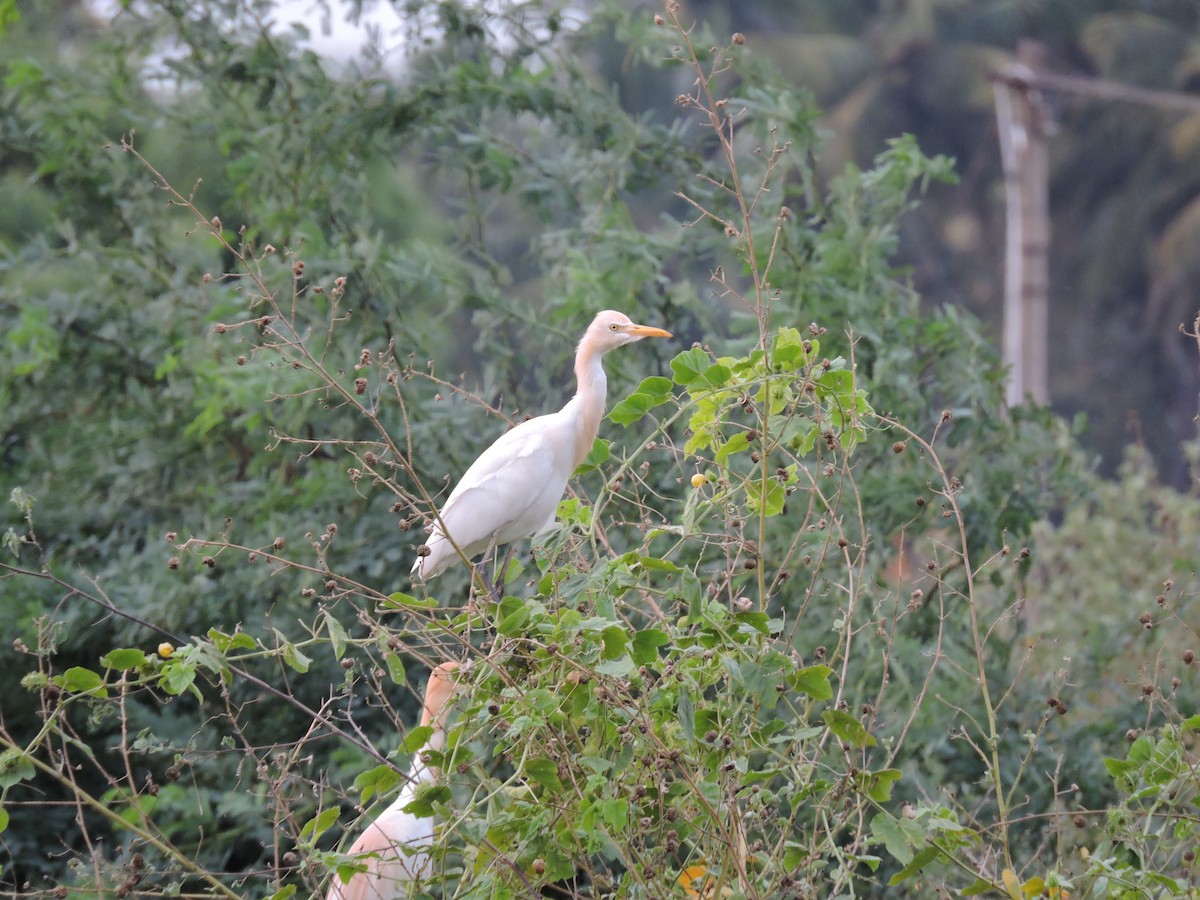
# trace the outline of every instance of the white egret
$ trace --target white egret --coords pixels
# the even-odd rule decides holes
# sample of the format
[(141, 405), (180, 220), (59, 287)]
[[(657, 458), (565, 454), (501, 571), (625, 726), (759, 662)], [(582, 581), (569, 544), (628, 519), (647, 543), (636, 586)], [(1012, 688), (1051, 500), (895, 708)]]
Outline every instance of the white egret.
[(502, 545), (551, 528), (569, 477), (592, 448), (606, 407), (606, 377), (601, 358), (609, 350), (649, 337), (671, 337), (670, 331), (634, 323), (621, 312), (606, 310), (598, 313), (579, 342), (574, 367), (577, 384), (576, 394), (561, 410), (523, 422), (501, 436), (474, 461), (447, 499), (424, 547), (412, 567), (412, 573), (422, 579), (433, 578), (462, 557), (472, 558), (492, 546)]
[(448, 702), (455, 688), (453, 673), (460, 664), (446, 661), (432, 670), (426, 689), (420, 725), (432, 727), (432, 732), (422, 749), (415, 754), (407, 779), (395, 801), (376, 819), (352, 845), (348, 854), (362, 856), (368, 870), (355, 874), (347, 884), (334, 875), (326, 900), (395, 900), (408, 895), (411, 881), (427, 876), (432, 866), (428, 851), (434, 840), (433, 817), (419, 818), (403, 811), (413, 800), (419, 786), (434, 781), (438, 769), (425, 763), (423, 756), (426, 750), (441, 751), (445, 744), (445, 720)]

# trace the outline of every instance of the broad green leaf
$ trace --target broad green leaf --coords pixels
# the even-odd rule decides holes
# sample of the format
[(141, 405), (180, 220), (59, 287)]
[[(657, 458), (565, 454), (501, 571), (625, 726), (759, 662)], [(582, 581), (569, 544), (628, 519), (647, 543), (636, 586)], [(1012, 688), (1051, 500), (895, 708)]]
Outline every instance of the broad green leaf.
[(513, 636), (521, 633), (529, 619), (531, 614), (529, 607), (525, 605), (521, 605), (514, 611), (503, 618), (497, 626), (497, 633), (506, 636)]
[(22, 781), (31, 780), (35, 775), (36, 770), (31, 760), (20, 750), (16, 748), (9, 748), (0, 754), (0, 788), (6, 789)]
[(846, 711), (842, 710), (825, 710), (822, 717), (832, 733), (841, 740), (856, 747), (875, 746), (876, 742), (859, 721)]
[(635, 392), (616, 404), (609, 415), (609, 419), (616, 424), (626, 426), (641, 419), (646, 413), (661, 403), (650, 395), (639, 392)]
[(862, 787), (870, 798), (880, 803), (886, 803), (891, 799), (891, 795), (894, 784), (902, 777), (901, 771), (896, 769), (884, 769), (862, 774)]
[(256, 643), (254, 638), (246, 632), (239, 631), (229, 635), (216, 629), (209, 629), (207, 636), (210, 641), (218, 652), (225, 653), (233, 649), (247, 649), (252, 650), (256, 648)]
[(747, 506), (754, 512), (769, 517), (776, 516), (783, 512), (786, 496), (786, 490), (779, 482), (772, 478), (767, 480), (764, 487), (762, 482), (752, 481), (747, 484)]
[(91, 669), (76, 666), (67, 669), (62, 675), (55, 679), (62, 687), (71, 692), (87, 694), (98, 697), (107, 697), (107, 689), (101, 676)]
[(0, 835), (7, 829), (10, 819), (9, 814), (4, 807), (0, 806)]
[(673, 380), (676, 384), (689, 385), (700, 377), (701, 373), (707, 370), (711, 364), (708, 354), (699, 348), (692, 348), (679, 354), (670, 363), (673, 374)]
[(938, 856), (939, 851), (933, 847), (926, 847), (917, 853), (909, 863), (899, 872), (892, 876), (888, 883), (891, 887), (903, 882), (917, 874)]
[(108, 669), (124, 671), (140, 667), (147, 663), (147, 655), (143, 650), (132, 648), (123, 648), (110, 651), (100, 658), (100, 663)]
[(410, 803), (403, 807), (403, 811), (419, 818), (425, 818), (435, 815), (434, 803), (448, 803), (451, 798), (451, 792), (449, 786), (434, 784), (420, 784), (416, 789), (414, 798)]
[(708, 388), (715, 388), (722, 387), (728, 383), (732, 375), (731, 371), (725, 366), (718, 363), (714, 363), (706, 368), (702, 373), (697, 383), (693, 383), (690, 387), (694, 390), (698, 384)]
[(642, 666), (650, 665), (659, 659), (658, 648), (668, 644), (670, 640), (669, 636), (661, 630), (651, 628), (636, 632), (632, 642), (631, 655), (635, 663)]
[(729, 456), (735, 453), (748, 449), (749, 443), (747, 432), (741, 431), (733, 435), (733, 436), (718, 447), (714, 455), (714, 460), (718, 465), (722, 466), (726, 465)]
[(194, 663), (189, 659), (183, 659), (176, 657), (171, 660), (163, 667), (159, 685), (168, 693), (174, 695), (179, 695), (190, 689), (197, 693), (194, 686), (196, 671)]
[(589, 452), (585, 457), (578, 468), (577, 473), (593, 471), (609, 460), (611, 456), (610, 446), (611, 442), (602, 438), (597, 438)]
[(361, 803), (365, 805), (375, 796), (387, 793), (399, 781), (399, 776), (392, 766), (381, 764), (366, 770), (355, 777), (353, 784), (355, 789), (361, 795)]
[(303, 673), (307, 672), (311, 664), (311, 659), (301, 650), (295, 645), (290, 642), (286, 642), (282, 649), (282, 654), (284, 662), (291, 668), (298, 672)]
[(563, 791), (563, 785), (558, 775), (558, 768), (555, 762), (547, 758), (535, 758), (526, 762), (524, 769), (526, 777), (548, 789), (557, 793)]
[(831, 699), (833, 695), (833, 689), (829, 680), (833, 670), (825, 665), (819, 664), (804, 668), (789, 674), (786, 679), (791, 688), (821, 701)]
[(769, 625), (769, 617), (766, 613), (754, 611), (736, 613), (734, 617), (739, 626), (739, 630), (746, 633), (756, 633), (766, 635), (770, 634)]
[(606, 822), (613, 833), (614, 837), (625, 831), (628, 823), (629, 802), (623, 798), (609, 798), (601, 802), (600, 811), (602, 819)]
[(603, 629), (602, 636), (604, 647), (602, 653), (603, 658), (607, 660), (617, 659), (624, 655), (628, 641), (627, 635), (622, 627), (614, 625)]
[[(125, 801), (118, 813), (119, 818), (131, 827), (137, 825), (152, 813), (157, 803), (157, 797), (147, 793), (131, 797), (127, 795), (121, 799)], [(106, 805), (111, 807), (114, 803), (110, 802)]]
[(786, 841), (783, 856), (783, 865), (786, 870), (794, 870), (809, 857), (811, 851), (809, 847), (792, 841)]
[(871, 821), (872, 843), (877, 845), (881, 844), (887, 849), (888, 853), (902, 865), (906, 865), (912, 860), (913, 854), (912, 839), (900, 825), (900, 821), (888, 813), (884, 812), (876, 815)]
[(296, 885), (287, 885), (269, 896), (266, 900), (290, 900), (295, 896), (297, 889)]
[(432, 725), (418, 725), (409, 730), (401, 744), (401, 748), (404, 752), (413, 753), (426, 745), (434, 731)]
[(335, 806), (324, 810), (304, 824), (299, 835), (302, 839), (311, 837), (314, 841), (337, 822), (339, 815), (339, 808)]
[(629, 675), (636, 668), (631, 658), (627, 654), (619, 658), (605, 661), (599, 664), (595, 667), (595, 671), (602, 675), (617, 677), (623, 677)]
[(672, 380), (661, 376), (649, 376), (643, 380), (635, 392), (646, 394), (654, 398), (660, 403), (665, 402), (672, 394), (674, 386)]
[[(771, 351), (772, 362), (793, 371), (801, 363), (805, 362), (807, 357), (804, 347), (804, 340), (799, 331), (791, 326), (780, 329), (775, 337)], [(814, 340), (811, 345), (815, 354), (819, 347), (819, 343)]]

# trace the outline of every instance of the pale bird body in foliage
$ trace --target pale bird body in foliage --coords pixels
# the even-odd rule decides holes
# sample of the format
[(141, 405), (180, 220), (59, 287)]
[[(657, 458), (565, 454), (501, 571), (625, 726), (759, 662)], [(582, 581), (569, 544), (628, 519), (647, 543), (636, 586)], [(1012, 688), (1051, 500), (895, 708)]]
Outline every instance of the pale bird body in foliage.
[(407, 779), (395, 801), (365, 830), (348, 851), (350, 855), (360, 855), (368, 870), (355, 874), (348, 883), (343, 883), (335, 873), (326, 900), (394, 900), (408, 895), (411, 882), (427, 876), (432, 867), (428, 851), (434, 840), (434, 817), (419, 818), (403, 811), (414, 799), (418, 788), (437, 778), (437, 769), (425, 763), (423, 757), (425, 750), (441, 751), (445, 744), (445, 720), (448, 702), (455, 688), (453, 674), (459, 663), (447, 662), (434, 667), (427, 684), (420, 724), (433, 729), (425, 745), (415, 754)]
[(499, 546), (551, 528), (569, 478), (593, 446), (606, 405), (606, 377), (601, 358), (609, 350), (649, 337), (671, 337), (668, 331), (635, 323), (619, 311), (600, 311), (579, 342), (575, 362), (576, 394), (561, 410), (523, 422), (500, 437), (476, 459), (453, 490), (441, 510), (427, 543), (428, 555), (416, 559), (411, 572), (423, 579), (434, 577), (460, 558), (456, 545), (469, 560), (493, 545)]

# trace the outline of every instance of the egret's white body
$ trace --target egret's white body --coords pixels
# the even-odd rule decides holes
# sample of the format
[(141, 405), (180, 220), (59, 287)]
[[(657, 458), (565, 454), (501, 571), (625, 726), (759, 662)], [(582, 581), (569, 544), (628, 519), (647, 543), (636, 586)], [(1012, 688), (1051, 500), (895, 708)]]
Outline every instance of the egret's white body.
[(637, 324), (618, 311), (600, 311), (579, 342), (574, 368), (578, 392), (561, 410), (523, 422), (500, 437), (479, 456), (452, 491), (441, 510), (426, 544), (430, 553), (416, 560), (411, 571), (423, 580), (435, 576), (460, 558), (456, 546), (468, 560), (493, 545), (499, 546), (551, 528), (569, 478), (593, 446), (606, 405), (606, 378), (601, 359), (608, 350), (649, 337), (671, 337), (669, 331)]
[(368, 871), (357, 873), (344, 885), (335, 874), (326, 900), (395, 900), (408, 896), (410, 883), (427, 875), (431, 868), (429, 850), (434, 840), (434, 817), (419, 818), (402, 810), (413, 801), (418, 786), (433, 781), (437, 776), (437, 769), (424, 763), (422, 756), (425, 750), (441, 751), (445, 743), (445, 719), (447, 703), (454, 689), (451, 673), (459, 666), (456, 662), (439, 664), (432, 672), (427, 686), (420, 724), (432, 726), (433, 732), (422, 749), (415, 755), (407, 780), (395, 801), (365, 830), (348, 851), (350, 855), (362, 855)]

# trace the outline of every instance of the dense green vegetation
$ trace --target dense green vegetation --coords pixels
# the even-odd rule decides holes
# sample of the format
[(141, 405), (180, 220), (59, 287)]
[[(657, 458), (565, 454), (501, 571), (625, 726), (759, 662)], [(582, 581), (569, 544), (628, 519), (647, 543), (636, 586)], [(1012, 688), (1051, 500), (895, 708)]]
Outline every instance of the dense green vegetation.
[[(1187, 896), (1194, 887), (1198, 496), (1160, 481), (1149, 449), (1134, 446), (1111, 478), (1099, 477), (1074, 428), (1045, 409), (1003, 409), (1003, 378), (985, 326), (954, 293), (984, 295), (992, 183), (972, 165), (989, 103), (974, 73), (1025, 34), (1041, 35), (1115, 77), (1187, 89), (1200, 37), (1186, 4), (1078, 4), (1057, 15), (1009, 3), (797, 4), (794, 31), (777, 28), (790, 4), (596, 5), (586, 15), (551, 4), (408, 3), (403, 51), (366, 51), (337, 72), (254, 3), (152, 0), (97, 25), (77, 6), (55, 20), (0, 2), (0, 280), (3, 540), (0, 579), (0, 884), (10, 896), (318, 896), (336, 871), (353, 872), (348, 840), (391, 795), (420, 735), (412, 727), (428, 666), (447, 658), (470, 662), (438, 784), (417, 802), (445, 822), (431, 896), (831, 896), (956, 893), (1020, 896)], [(462, 566), (424, 587), (407, 576), (426, 518), (477, 453), (509, 424), (565, 401), (574, 343), (595, 311), (608, 306), (676, 333), (610, 356), (610, 417), (560, 509), (560, 527), (509, 556), (499, 605), (475, 599)], [(1065, 252), (1087, 298), (1105, 310), (1150, 276), (1131, 263), (1121, 290), (1101, 277), (1114, 241), (1137, 231), (1096, 187), (1069, 183), (1070, 210), (1090, 226)], [(1138, 212), (1176, 293), (1189, 259), (1187, 184), (1165, 188)], [(1193, 151), (1184, 122), (1146, 119), (1143, 157), (1103, 161), (1142, 178)], [(1126, 70), (1121, 47), (1138, 37), (1156, 48), (1160, 81)], [(1153, 438), (1160, 459), (1194, 459), (1196, 444)], [(1136, 405), (1153, 390), (1153, 361), (1127, 377)], [(1079, 169), (1095, 134), (1084, 129), (1060, 165)], [(1174, 321), (1126, 350), (1179, 340)], [(925, 121), (931, 106), (960, 112), (939, 131)]]

